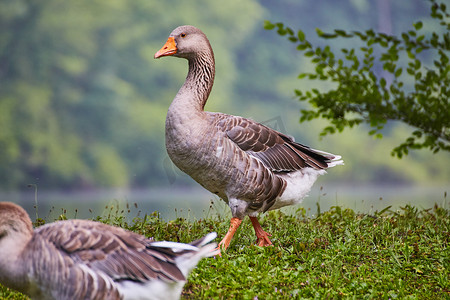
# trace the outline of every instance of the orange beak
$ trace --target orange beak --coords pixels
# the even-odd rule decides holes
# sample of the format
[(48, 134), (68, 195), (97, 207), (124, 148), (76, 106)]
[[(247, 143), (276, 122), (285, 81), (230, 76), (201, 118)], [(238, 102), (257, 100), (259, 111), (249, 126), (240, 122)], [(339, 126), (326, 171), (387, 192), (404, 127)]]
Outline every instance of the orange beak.
[(177, 53), (177, 49), (175, 41), (173, 37), (169, 37), (167, 41), (163, 47), (156, 53), (155, 52), (154, 59), (159, 58), (161, 57), (173, 55)]

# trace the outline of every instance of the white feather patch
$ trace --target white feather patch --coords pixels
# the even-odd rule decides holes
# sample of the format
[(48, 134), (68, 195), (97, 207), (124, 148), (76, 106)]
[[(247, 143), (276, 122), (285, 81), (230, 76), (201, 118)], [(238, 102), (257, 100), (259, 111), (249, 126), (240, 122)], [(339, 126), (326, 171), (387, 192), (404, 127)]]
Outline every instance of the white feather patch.
[(318, 170), (311, 168), (307, 168), (282, 175), (281, 177), (286, 180), (287, 184), (286, 188), (282, 195), (277, 198), (273, 206), (268, 209), (270, 210), (277, 209), (282, 207), (299, 203), (305, 198), (311, 189), (313, 184), (317, 180), (318, 176), (326, 174), (326, 170)]
[(193, 246), (189, 244), (180, 243), (167, 241), (160, 241), (156, 242), (153, 242), (149, 245), (156, 247), (166, 248), (170, 248), (175, 252), (180, 252), (186, 250), (198, 251), (200, 249), (197, 247)]

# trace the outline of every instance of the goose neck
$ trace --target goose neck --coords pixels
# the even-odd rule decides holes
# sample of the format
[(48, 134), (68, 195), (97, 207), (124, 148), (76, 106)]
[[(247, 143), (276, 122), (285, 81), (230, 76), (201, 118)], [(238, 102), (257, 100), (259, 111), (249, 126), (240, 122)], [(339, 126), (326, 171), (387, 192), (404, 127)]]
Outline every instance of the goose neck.
[(200, 54), (193, 58), (189, 58), (189, 70), (185, 81), (183, 85), (180, 89), (174, 101), (182, 101), (185, 108), (191, 107), (199, 111), (203, 111), (205, 105), (213, 86), (215, 73), (214, 57), (213, 57), (212, 53), (203, 55)]

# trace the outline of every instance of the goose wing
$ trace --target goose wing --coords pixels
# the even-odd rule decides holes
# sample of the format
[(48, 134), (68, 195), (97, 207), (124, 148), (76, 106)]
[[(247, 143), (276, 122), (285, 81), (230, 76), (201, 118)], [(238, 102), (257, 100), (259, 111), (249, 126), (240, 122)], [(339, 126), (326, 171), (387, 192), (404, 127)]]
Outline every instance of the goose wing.
[(226, 131), (226, 135), (242, 150), (252, 156), (261, 160), (266, 167), (275, 172), (292, 172), (306, 167), (310, 167), (316, 169), (324, 169), (328, 168), (330, 162), (340, 158), (332, 154), (313, 149), (309, 147), (296, 142), (290, 137), (266, 126), (251, 120), (241, 117), (229, 116), (220, 121), (220, 126)]
[(168, 248), (160, 252), (161, 247), (152, 247), (153, 241), (142, 236), (122, 229), (93, 221), (81, 220), (71, 220), (69, 221), (57, 222), (38, 228), (36, 232), (44, 237), (65, 255), (70, 257), (76, 263), (82, 263), (94, 271), (102, 271), (114, 280), (130, 280), (142, 282), (153, 279), (162, 279), (168, 281), (178, 281), (186, 279), (176, 265), (175, 260), (176, 253)]

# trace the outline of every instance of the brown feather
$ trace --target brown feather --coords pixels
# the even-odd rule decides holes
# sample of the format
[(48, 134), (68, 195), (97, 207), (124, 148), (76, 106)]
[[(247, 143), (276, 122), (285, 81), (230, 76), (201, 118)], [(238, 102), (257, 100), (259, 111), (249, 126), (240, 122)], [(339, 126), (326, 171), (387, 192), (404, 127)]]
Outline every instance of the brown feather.
[[(144, 237), (117, 227), (113, 227), (95, 222), (95, 226), (90, 221), (80, 220), (72, 220), (63, 222), (56, 222), (57, 226), (48, 226), (37, 232), (45, 236), (48, 231), (47, 238), (63, 251), (69, 254), (74, 260), (83, 262), (95, 269), (100, 270), (113, 277), (119, 279), (131, 279), (137, 281), (144, 281), (153, 278), (161, 278), (169, 281), (180, 280), (185, 280), (184, 276), (176, 266), (174, 260), (176, 254), (167, 249), (165, 253), (159, 253), (160, 248), (157, 250), (152, 250), (150, 241)], [(61, 234), (57, 234), (57, 231), (63, 232), (65, 227), (70, 227), (74, 223), (77, 229), (68, 236)]]
[(334, 157), (327, 157), (314, 151), (313, 149), (293, 141), (293, 139), (273, 129), (245, 118), (233, 116), (228, 116), (228, 119), (222, 120), (219, 125), (224, 126), (227, 135), (232, 141), (238, 145), (240, 149), (246, 152), (250, 155), (259, 159), (263, 162), (266, 167), (275, 172), (292, 172), (306, 167), (310, 167), (316, 169), (325, 169), (328, 167), (327, 162)]

